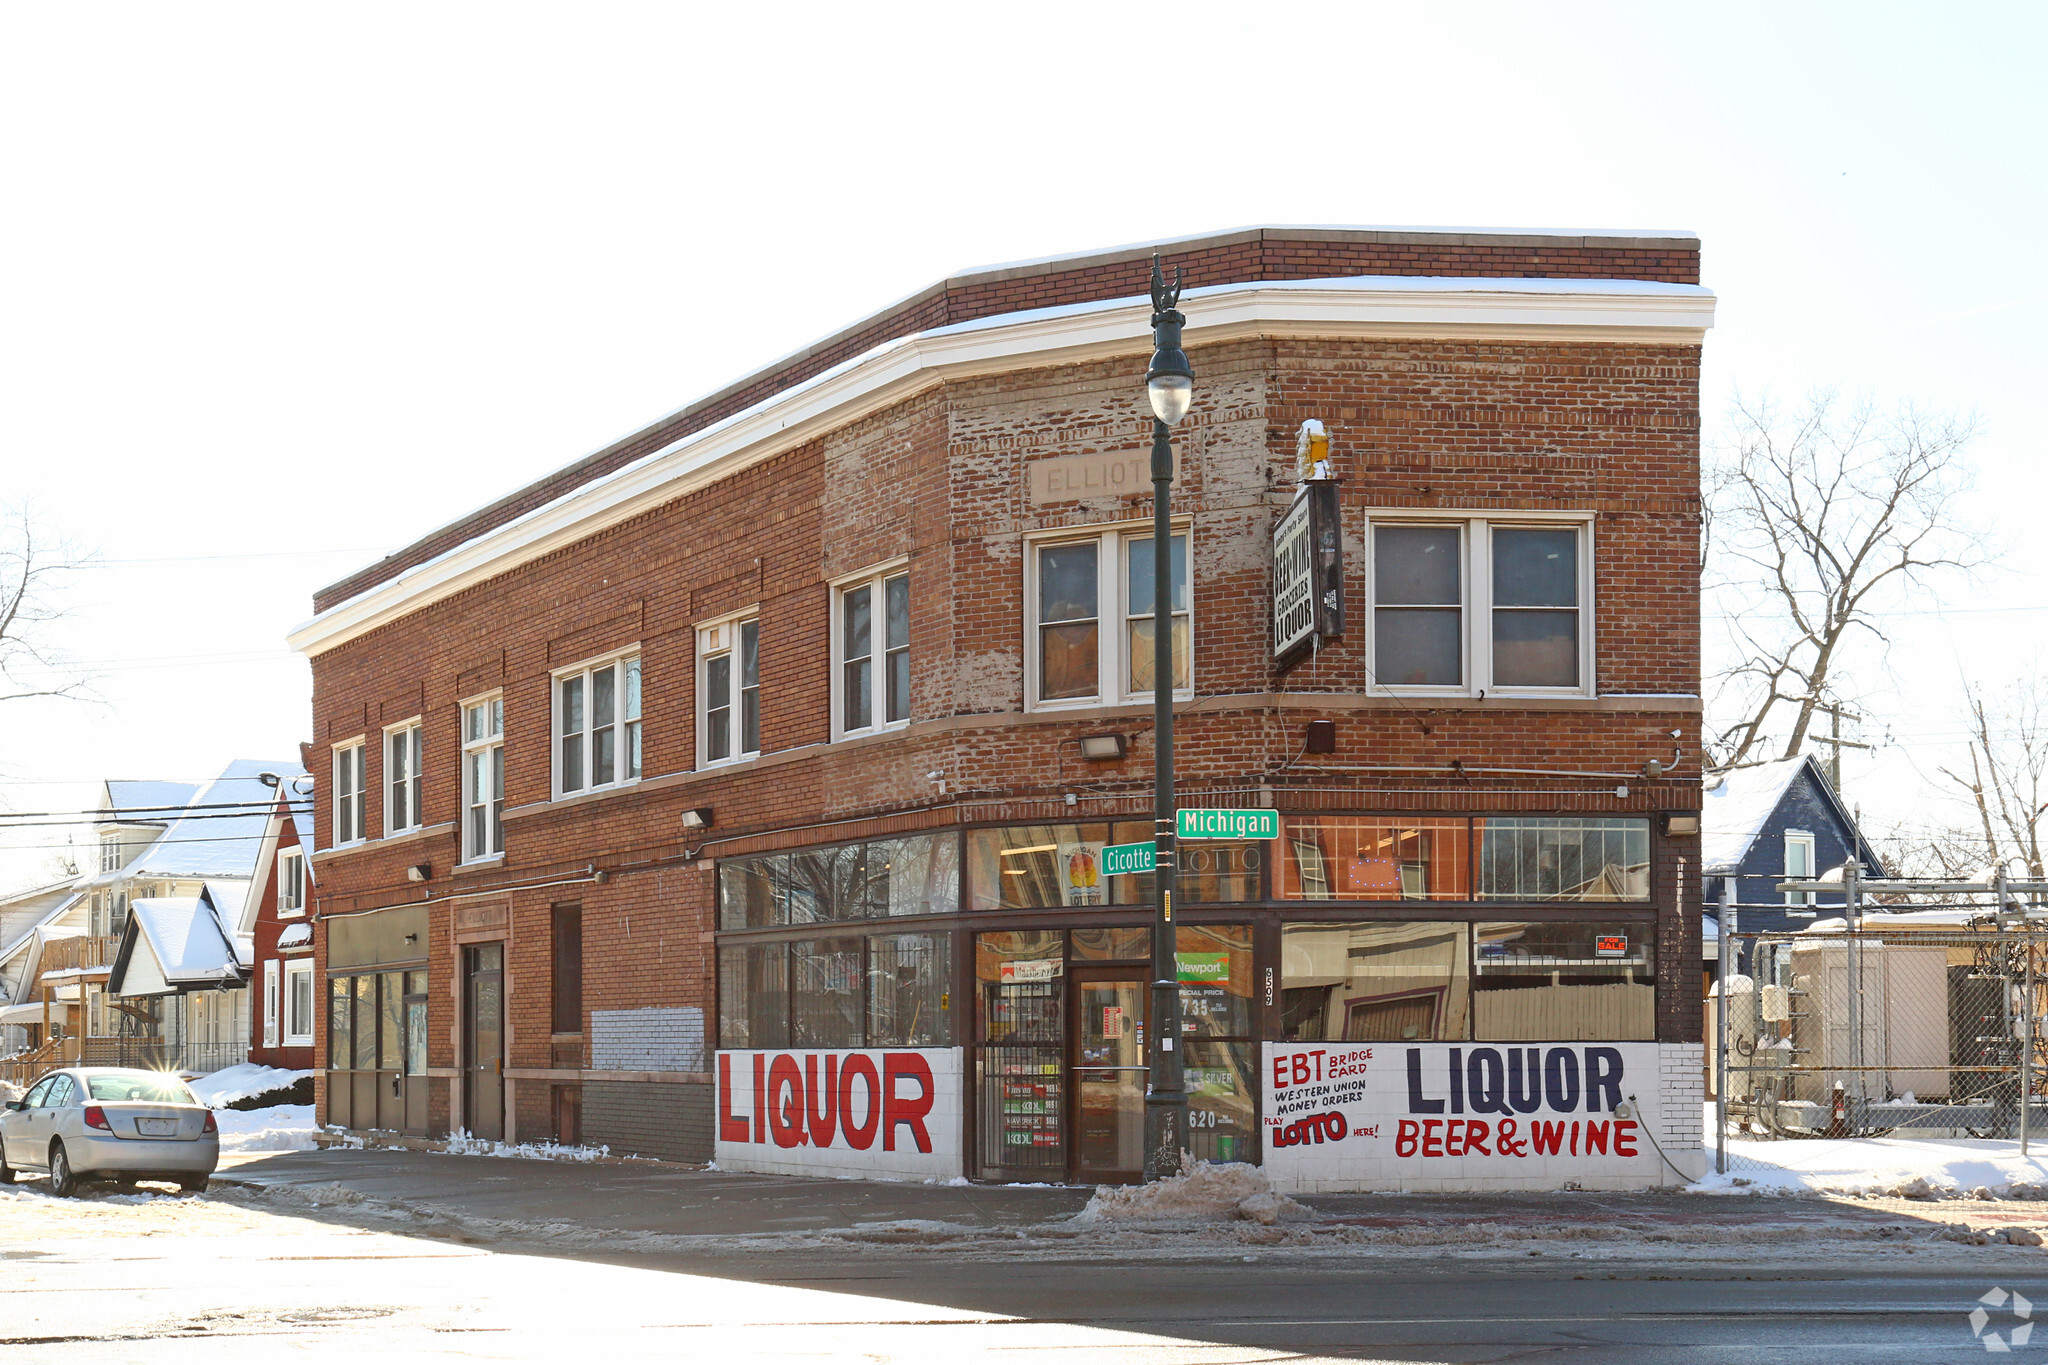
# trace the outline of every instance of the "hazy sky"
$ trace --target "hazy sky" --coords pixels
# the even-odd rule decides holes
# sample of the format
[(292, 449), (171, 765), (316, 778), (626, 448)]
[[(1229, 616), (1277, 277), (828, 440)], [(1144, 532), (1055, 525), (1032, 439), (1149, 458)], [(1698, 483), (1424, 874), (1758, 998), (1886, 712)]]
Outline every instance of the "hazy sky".
[[(1721, 319), (1706, 346), (1709, 432), (1737, 389), (1796, 398), (1818, 385), (1982, 414), (1973, 515), (2005, 553), (2002, 570), (1897, 617), (1893, 651), (1855, 662), (1895, 746), (1849, 766), (1847, 787), (1874, 817), (1936, 818), (1922, 784), (1956, 739), (1959, 678), (1997, 682), (2031, 669), (2044, 610), (2036, 512), (2048, 488), (2036, 402), (2048, 349), (2030, 318), (2044, 308), (2043, 11), (2039, 6), (1378, 6), (693, 6), (460, 4), (7, 6), (0, 14), (0, 491), (101, 558), (74, 582), (60, 643), (96, 672), (102, 704), (15, 703), (0, 710), (0, 802), (14, 811), (77, 808), (102, 776), (203, 778), (235, 756), (288, 756), (309, 732), (307, 670), (282, 643), (318, 585), (942, 274), (967, 266), (1254, 223), (1690, 228), (1700, 233)], [(50, 833), (12, 833), (0, 886), (37, 879)]]

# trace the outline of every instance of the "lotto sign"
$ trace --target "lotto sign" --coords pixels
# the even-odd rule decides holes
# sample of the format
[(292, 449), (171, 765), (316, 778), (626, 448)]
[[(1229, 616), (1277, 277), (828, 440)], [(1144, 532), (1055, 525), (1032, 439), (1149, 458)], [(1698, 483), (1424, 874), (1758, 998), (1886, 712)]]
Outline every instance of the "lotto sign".
[(716, 1158), (721, 1168), (774, 1173), (853, 1176), (894, 1175), (949, 1178), (961, 1173), (961, 1051), (957, 1049), (876, 1049), (868, 1050), (724, 1051), (717, 1053)]
[(1265, 1044), (1265, 1168), (1277, 1187), (1293, 1189), (1474, 1189), (1559, 1188), (1569, 1181), (1586, 1188), (1640, 1188), (1669, 1181), (1649, 1135), (1661, 1117), (1657, 1044)]
[(1277, 839), (1279, 835), (1279, 818), (1277, 810), (1254, 808), (1250, 809), (1181, 809), (1177, 811), (1177, 836), (1189, 840), (1220, 839)]

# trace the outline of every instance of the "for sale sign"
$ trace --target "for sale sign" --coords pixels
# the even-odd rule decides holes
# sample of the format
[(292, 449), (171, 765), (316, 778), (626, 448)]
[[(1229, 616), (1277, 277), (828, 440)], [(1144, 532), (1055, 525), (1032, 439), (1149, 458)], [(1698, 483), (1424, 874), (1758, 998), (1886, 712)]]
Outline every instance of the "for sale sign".
[(1651, 1140), (1661, 1113), (1657, 1044), (1583, 1043), (1416, 1044), (1374, 1043), (1266, 1044), (1264, 1062), (1266, 1171), (1278, 1187), (1294, 1189), (1468, 1189), (1557, 1188), (1571, 1181), (1585, 1188), (1637, 1188), (1663, 1182), (1664, 1167)]

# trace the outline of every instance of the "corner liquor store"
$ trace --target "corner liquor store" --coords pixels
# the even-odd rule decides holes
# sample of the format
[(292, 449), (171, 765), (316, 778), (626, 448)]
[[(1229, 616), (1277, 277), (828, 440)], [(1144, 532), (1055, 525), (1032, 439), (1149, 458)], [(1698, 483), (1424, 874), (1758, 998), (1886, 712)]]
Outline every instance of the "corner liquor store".
[[(1149, 821), (960, 828), (722, 861), (719, 868), (719, 1163), (765, 1170), (887, 1171), (915, 1147), (904, 1173), (961, 1174), (984, 1180), (1124, 1181), (1141, 1175), (1151, 874), (1104, 875), (1103, 847), (1149, 839)], [(1182, 841), (1176, 930), (1193, 1155), (1201, 1159), (1262, 1160), (1261, 1043), (1647, 1041), (1655, 1039), (1655, 913), (1650, 882), (1650, 821), (1626, 816), (1416, 815), (1284, 815), (1277, 840)]]

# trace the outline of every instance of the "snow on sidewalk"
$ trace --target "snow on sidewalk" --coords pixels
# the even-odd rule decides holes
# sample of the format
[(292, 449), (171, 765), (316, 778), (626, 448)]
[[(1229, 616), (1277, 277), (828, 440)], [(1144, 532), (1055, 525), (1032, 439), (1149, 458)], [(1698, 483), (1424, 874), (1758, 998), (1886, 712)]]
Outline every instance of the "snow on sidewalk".
[[(1876, 1194), (1963, 1195), (1981, 1188), (1994, 1193), (2033, 1193), (2048, 1184), (2048, 1146), (2034, 1145), (2032, 1155), (2021, 1157), (2016, 1140), (1919, 1140), (1900, 1138), (1790, 1140), (1769, 1142), (1730, 1140), (1728, 1174), (1710, 1174), (1686, 1188), (1699, 1193), (1754, 1190)], [(1707, 1158), (1712, 1162), (1711, 1138)]]
[(225, 1153), (315, 1150), (315, 1111), (312, 1105), (282, 1105), (247, 1111), (217, 1109), (214, 1114), (220, 1131), (220, 1150)]

